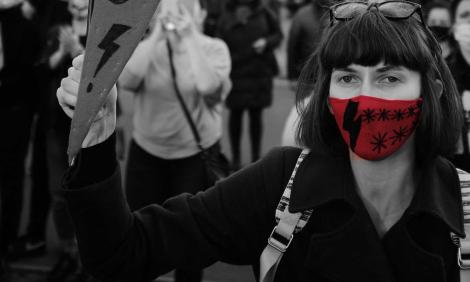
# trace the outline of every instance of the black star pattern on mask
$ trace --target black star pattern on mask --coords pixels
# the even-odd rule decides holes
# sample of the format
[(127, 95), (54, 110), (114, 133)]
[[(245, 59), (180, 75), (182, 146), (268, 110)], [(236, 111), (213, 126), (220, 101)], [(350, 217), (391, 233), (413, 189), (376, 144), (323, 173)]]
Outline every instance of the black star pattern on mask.
[(407, 117), (412, 117), (417, 115), (417, 108), (413, 106), (410, 106), (408, 109), (407, 113)]
[(390, 119), (390, 111), (386, 109), (381, 109), (379, 110), (378, 119), (376, 120), (381, 121), (385, 121)]
[(387, 133), (385, 133), (381, 134), (380, 131), (377, 135), (372, 137), (373, 139), (374, 140), (370, 143), (373, 145), (373, 151), (377, 151), (377, 153), (380, 153), (382, 149), (386, 149), (387, 148), (386, 144), (387, 138), (386, 140)]
[(399, 110), (394, 110), (394, 114), (392, 118), (393, 119), (397, 121), (400, 121), (404, 119), (406, 114), (406, 110), (398, 109)]
[(368, 109), (364, 110), (362, 115), (363, 117), (363, 121), (367, 121), (365, 122), (369, 123), (373, 121), (374, 121), (377, 115), (373, 109)]
[(407, 126), (399, 126), (401, 127), (397, 130), (392, 130), (394, 134), (391, 138), (390, 136), (390, 140), (392, 140), (392, 145), (393, 145), (397, 142), (401, 142), (406, 138), (408, 134), (408, 130)]

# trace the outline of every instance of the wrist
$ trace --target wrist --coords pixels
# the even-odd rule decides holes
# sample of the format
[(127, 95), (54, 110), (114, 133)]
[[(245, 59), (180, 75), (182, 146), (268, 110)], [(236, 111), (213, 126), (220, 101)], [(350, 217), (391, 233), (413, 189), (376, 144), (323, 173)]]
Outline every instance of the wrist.
[(86, 148), (91, 147), (104, 142), (114, 133), (116, 126), (116, 120), (115, 116), (113, 117), (109, 116), (98, 121), (95, 121), (91, 126), (89, 131), (87, 135), (82, 143), (82, 148)]

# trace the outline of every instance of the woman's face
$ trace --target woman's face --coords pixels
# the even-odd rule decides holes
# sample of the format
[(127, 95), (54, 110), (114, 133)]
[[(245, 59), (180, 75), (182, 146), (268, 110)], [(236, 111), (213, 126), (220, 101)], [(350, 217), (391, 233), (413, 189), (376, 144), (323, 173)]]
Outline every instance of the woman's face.
[(455, 24), (470, 23), (470, 0), (462, 0), (458, 5), (455, 12)]
[(435, 7), (437, 8), (432, 8), (429, 12), (427, 23), (428, 26), (451, 27), (451, 17), (450, 12), (448, 9), (440, 7)]
[(87, 19), (88, 13), (88, 0), (69, 0), (68, 10), (72, 15), (75, 19), (83, 20)]
[(365, 66), (352, 64), (345, 68), (333, 69), (330, 82), (330, 97), (343, 99), (347, 99), (362, 95), (391, 100), (414, 100), (419, 98), (421, 93), (421, 74), (402, 66), (398, 66), (384, 65), (384, 63), (380, 63), (375, 66)]

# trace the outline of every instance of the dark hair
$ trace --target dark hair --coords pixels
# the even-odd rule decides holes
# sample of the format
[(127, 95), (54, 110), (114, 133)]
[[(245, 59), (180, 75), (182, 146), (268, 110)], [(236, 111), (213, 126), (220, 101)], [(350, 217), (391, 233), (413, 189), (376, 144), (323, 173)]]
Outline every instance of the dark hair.
[(452, 22), (455, 22), (456, 12), (459, 4), (463, 1), (465, 0), (454, 0), (452, 1), (451, 2), (451, 6), (450, 4), (451, 8), (450, 6), (451, 12)]
[[(461, 104), (456, 86), (451, 74), (441, 54), (439, 44), (428, 29), (419, 21), (413, 17), (406, 20), (391, 20), (386, 18), (374, 8), (346, 22), (339, 21), (325, 30), (322, 39), (313, 56), (307, 63), (302, 72), (297, 95), (297, 106), (301, 116), (296, 136), (299, 143), (308, 148), (322, 148), (334, 153), (347, 154), (347, 148), (327, 104), (329, 94), (330, 80), (333, 69), (347, 66), (351, 64), (358, 64), (366, 66), (373, 66), (383, 61), (387, 64), (405, 67), (421, 73), (421, 95), (423, 99), (422, 111), (416, 131), (416, 150), (418, 159), (426, 159), (441, 155), (446, 156), (452, 153), (459, 136), (462, 123)], [(435, 87), (435, 80), (440, 80), (443, 85), (442, 96)], [(302, 99), (308, 96), (312, 97), (307, 105), (303, 106)]]
[(207, 10), (208, 5), (207, 0), (199, 0), (199, 3), (202, 9)]
[[(241, 4), (239, 0), (229, 0), (227, 1), (226, 2), (226, 9), (232, 11), (239, 5)], [(262, 1), (260, 0), (253, 0), (243, 4), (248, 6), (252, 9), (256, 9), (263, 5)]]

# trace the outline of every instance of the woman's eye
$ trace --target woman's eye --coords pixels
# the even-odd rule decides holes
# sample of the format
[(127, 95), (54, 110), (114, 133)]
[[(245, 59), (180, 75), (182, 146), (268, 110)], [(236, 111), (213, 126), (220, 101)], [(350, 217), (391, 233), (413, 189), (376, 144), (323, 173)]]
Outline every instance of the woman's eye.
[(351, 75), (346, 75), (344, 76), (343, 76), (339, 78), (339, 82), (350, 83), (352, 83), (354, 81), (354, 77)]
[(396, 77), (392, 76), (386, 76), (388, 77), (384, 77), (382, 80), (383, 82), (391, 84), (395, 83), (400, 81), (400, 79)]
[(463, 13), (459, 15), (459, 18), (461, 18), (465, 19), (470, 17), (470, 11), (464, 11)]

